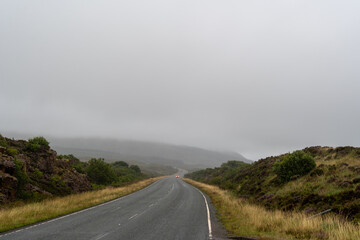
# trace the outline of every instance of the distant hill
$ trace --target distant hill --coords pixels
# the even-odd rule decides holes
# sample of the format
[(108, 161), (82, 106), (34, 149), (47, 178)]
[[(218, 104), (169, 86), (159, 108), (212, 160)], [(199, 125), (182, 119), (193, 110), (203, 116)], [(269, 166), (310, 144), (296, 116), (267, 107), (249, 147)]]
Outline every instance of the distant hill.
[(238, 170), (234, 171), (233, 163), (224, 164), (219, 168), (203, 170), (187, 174), (186, 177), (199, 181), (220, 186), (221, 188), (232, 190), (238, 196), (265, 206), (270, 209), (297, 210), (312, 214), (328, 209), (332, 209), (332, 211), (343, 215), (358, 222), (360, 221), (360, 148), (348, 147), (339, 147), (335, 148), (327, 147), (310, 147), (303, 149), (303, 152), (310, 154), (314, 159), (316, 163), (316, 168), (304, 176), (294, 176), (289, 182), (281, 183), (273, 170), (274, 163), (287, 154), (275, 157), (270, 157), (260, 160), (249, 165), (237, 163), (236, 169)]
[(89, 138), (91, 139), (81, 138), (70, 138), (68, 139), (51, 139), (51, 142), (54, 149), (61, 154), (73, 154), (82, 159), (87, 159), (91, 157), (102, 157), (109, 161), (122, 160), (140, 163), (166, 165), (180, 168), (191, 169), (221, 166), (220, 165), (224, 162), (231, 160), (238, 160), (246, 162), (252, 162), (236, 152), (225, 152), (209, 150), (195, 147), (174, 145), (160, 143), (140, 141), (105, 139)]

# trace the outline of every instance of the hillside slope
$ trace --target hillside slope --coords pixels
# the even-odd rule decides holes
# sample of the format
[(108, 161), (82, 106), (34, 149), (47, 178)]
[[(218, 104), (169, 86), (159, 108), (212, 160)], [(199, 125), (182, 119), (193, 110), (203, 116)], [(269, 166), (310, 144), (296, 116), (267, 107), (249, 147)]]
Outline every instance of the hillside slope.
[(263, 205), (270, 209), (295, 210), (303, 211), (310, 214), (329, 209), (346, 217), (355, 221), (360, 221), (360, 148), (348, 147), (340, 147), (336, 148), (324, 147), (312, 147), (302, 150), (312, 155), (316, 162), (316, 167), (308, 174), (304, 176), (296, 176), (290, 181), (286, 183), (281, 183), (276, 175), (273, 171), (273, 166), (275, 162), (285, 155), (265, 158), (253, 163), (247, 167), (240, 169), (228, 179), (227, 184), (213, 180), (222, 175), (213, 173), (217, 172), (223, 172), (218, 169), (189, 173), (186, 177), (212, 184), (218, 185), (226, 189), (232, 189), (237, 196), (248, 199), (252, 202)]

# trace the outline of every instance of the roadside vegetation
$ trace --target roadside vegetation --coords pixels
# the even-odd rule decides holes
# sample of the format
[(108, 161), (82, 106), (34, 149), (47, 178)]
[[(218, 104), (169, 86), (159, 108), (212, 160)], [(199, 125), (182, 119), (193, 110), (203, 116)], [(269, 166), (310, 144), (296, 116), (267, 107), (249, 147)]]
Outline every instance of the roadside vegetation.
[(123, 161), (117, 161), (111, 164), (106, 162), (101, 158), (96, 159), (94, 158), (86, 162), (81, 161), (73, 155), (58, 155), (55, 151), (50, 148), (50, 143), (42, 136), (32, 138), (27, 141), (6, 138), (0, 135), (0, 209), (10, 206), (17, 206), (25, 203), (38, 202), (46, 199), (99, 189), (105, 188), (109, 186), (117, 187), (132, 183), (150, 177), (140, 171), (142, 170), (136, 165), (129, 165)]
[(209, 195), (213, 203), (217, 210), (217, 215), (220, 220), (228, 231), (235, 236), (254, 237), (265, 240), (276, 239), (281, 239), (290, 240), (294, 239), (343, 240), (356, 240), (360, 239), (360, 230), (359, 225), (349, 222), (336, 215), (332, 214), (314, 218), (309, 218), (309, 215), (293, 211), (286, 212), (278, 210), (268, 210), (261, 206), (250, 203), (248, 200), (239, 198), (231, 191), (220, 189), (219, 187), (202, 183), (189, 179), (183, 179), (187, 182), (199, 188)]
[(90, 181), (94, 189), (103, 188), (110, 185), (113, 186), (122, 186), (131, 182), (137, 181), (148, 177), (147, 175), (141, 172), (140, 168), (136, 165), (130, 165), (124, 161), (117, 161), (112, 163), (108, 163), (102, 158), (93, 158), (86, 162), (81, 162), (79, 159), (72, 155), (60, 155), (57, 157), (63, 160), (70, 161), (73, 168), (80, 173), (86, 174)]
[(160, 177), (143, 180), (126, 186), (114, 188), (112, 187), (94, 191), (69, 195), (64, 197), (59, 197), (45, 200), (41, 202), (27, 204), (22, 206), (7, 208), (0, 210), (0, 232), (2, 232), (16, 228), (63, 215), (67, 214), (87, 208), (96, 205), (124, 196), (141, 189), (160, 179)]
[(237, 198), (244, 199), (248, 202), (270, 210), (294, 211), (303, 213), (309, 215), (313, 215), (328, 209), (355, 224), (360, 225), (360, 148), (348, 147), (339, 147), (335, 148), (327, 147), (310, 147), (303, 150), (258, 160), (252, 164), (244, 165), (238, 168), (228, 166), (234, 163), (223, 164), (220, 168), (202, 170), (187, 174), (185, 177), (208, 184), (215, 185), (225, 190), (230, 190)]

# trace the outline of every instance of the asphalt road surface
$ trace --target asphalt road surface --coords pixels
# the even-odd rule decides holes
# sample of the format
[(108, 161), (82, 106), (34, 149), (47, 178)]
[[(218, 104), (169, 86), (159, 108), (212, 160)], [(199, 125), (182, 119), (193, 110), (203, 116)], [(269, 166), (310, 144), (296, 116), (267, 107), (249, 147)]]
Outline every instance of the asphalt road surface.
[(214, 210), (208, 197), (204, 195), (197, 189), (186, 183), (179, 178), (173, 176), (159, 180), (146, 188), (124, 197), (78, 212), (38, 224), (22, 228), (9, 232), (0, 235), (0, 240), (10, 239), (15, 240), (42, 240), (56, 239), (63, 240), (113, 240), (117, 239), (126, 240), (194, 240), (221, 239), (216, 237), (216, 231), (221, 228), (214, 215)]

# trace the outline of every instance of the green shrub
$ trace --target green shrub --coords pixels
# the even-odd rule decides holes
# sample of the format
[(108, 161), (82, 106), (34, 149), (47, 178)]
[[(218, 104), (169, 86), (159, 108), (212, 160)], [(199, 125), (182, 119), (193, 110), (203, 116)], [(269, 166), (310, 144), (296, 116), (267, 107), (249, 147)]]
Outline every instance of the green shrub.
[(129, 167), (128, 163), (127, 163), (123, 161), (117, 161), (112, 164), (114, 167)]
[(273, 170), (277, 175), (282, 183), (290, 181), (292, 177), (297, 175), (301, 176), (305, 175), (315, 168), (316, 166), (315, 162), (312, 156), (302, 151), (296, 151), (292, 153), (284, 156), (280, 159), (280, 161), (275, 162), (273, 169)]
[(14, 157), (18, 155), (18, 150), (14, 148), (8, 148), (7, 150), (8, 154)]
[(106, 186), (105, 185), (101, 185), (94, 183), (91, 184), (93, 190), (100, 190), (106, 188)]
[(50, 178), (52, 184), (55, 188), (59, 186), (62, 187), (66, 187), (66, 185), (62, 179), (59, 175), (56, 174), (54, 175)]
[(72, 154), (68, 154), (70, 155), (58, 155), (58, 158), (61, 159), (66, 159), (71, 160), (76, 162), (80, 162), (81, 161)]
[(31, 151), (35, 152), (40, 150), (42, 148), (49, 149), (49, 143), (45, 138), (40, 136), (41, 137), (36, 137), (28, 140), (28, 144), (27, 148)]
[(8, 145), (6, 140), (0, 133), (0, 146), (5, 147), (9, 146)]
[(132, 165), (131, 164), (130, 169), (132, 169), (134, 172), (139, 173), (141, 172), (140, 168), (136, 165)]
[(72, 168), (74, 168), (77, 172), (81, 173), (85, 173), (85, 166), (84, 168), (85, 163), (82, 162), (77, 158), (73, 155), (71, 154), (67, 155), (58, 155), (58, 158), (62, 160), (69, 161)]
[(210, 179), (209, 184), (216, 185), (220, 185), (222, 181), (222, 177), (221, 176), (217, 176), (215, 177)]
[(25, 171), (23, 162), (20, 161), (15, 159), (14, 164), (15, 162), (15, 177), (16, 177), (18, 181), (17, 190), (17, 196), (20, 198), (25, 199), (26, 197), (24, 194), (24, 188), (26, 184), (30, 182), (30, 178), (29, 177)]
[(100, 185), (108, 185), (112, 183), (117, 181), (117, 177), (114, 171), (114, 170), (110, 164), (104, 162), (104, 159), (100, 158), (98, 159), (92, 158), (91, 161), (90, 159), (86, 168), (86, 173), (92, 182), (97, 184)]
[(38, 178), (38, 180), (41, 179), (42, 179), (43, 175), (43, 173), (37, 168), (34, 169), (34, 174), (37, 180)]
[(73, 168), (79, 173), (84, 173), (82, 174), (86, 173), (85, 170), (85, 169), (83, 165), (84, 164), (80, 162), (78, 163), (72, 163), (71, 166)]

